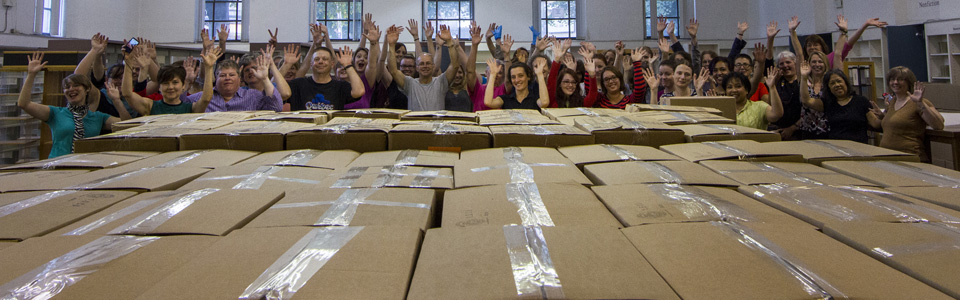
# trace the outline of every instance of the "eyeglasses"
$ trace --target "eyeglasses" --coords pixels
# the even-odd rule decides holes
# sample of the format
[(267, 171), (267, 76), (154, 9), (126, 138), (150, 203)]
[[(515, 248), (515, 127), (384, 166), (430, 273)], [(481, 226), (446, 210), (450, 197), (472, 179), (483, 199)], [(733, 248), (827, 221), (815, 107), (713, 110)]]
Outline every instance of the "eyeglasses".
[(561, 80), (561, 84), (574, 85), (578, 84), (577, 83), (576, 81), (563, 80), (562, 82)]
[(747, 63), (738, 63), (733, 66), (738, 67), (748, 67), (751, 65)]
[(609, 82), (616, 81), (619, 79), (616, 77), (605, 77), (607, 78), (603, 78), (604, 83), (605, 82)]
[(400, 65), (401, 68), (414, 68), (417, 66), (411, 65)]

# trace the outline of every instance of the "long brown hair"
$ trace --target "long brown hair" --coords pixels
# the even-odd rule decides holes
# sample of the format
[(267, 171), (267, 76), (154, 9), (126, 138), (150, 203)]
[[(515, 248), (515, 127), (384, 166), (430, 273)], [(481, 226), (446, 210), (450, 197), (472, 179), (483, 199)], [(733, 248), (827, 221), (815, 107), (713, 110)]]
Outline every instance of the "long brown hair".
[[(582, 80), (575, 71), (565, 68), (560, 71), (556, 85), (556, 100), (559, 107), (566, 108), (581, 107), (583, 104), (583, 98), (581, 89), (579, 84)], [(573, 77), (575, 81), (575, 89), (572, 95), (568, 96), (562, 92), (562, 81), (566, 74)]]

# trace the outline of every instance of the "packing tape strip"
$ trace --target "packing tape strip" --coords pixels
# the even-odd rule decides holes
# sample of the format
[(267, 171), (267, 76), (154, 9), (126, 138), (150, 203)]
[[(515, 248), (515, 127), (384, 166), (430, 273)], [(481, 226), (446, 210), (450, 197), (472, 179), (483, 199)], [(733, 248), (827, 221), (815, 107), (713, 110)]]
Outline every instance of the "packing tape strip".
[(274, 165), (287, 166), (296, 166), (305, 165), (315, 158), (324, 152), (320, 150), (305, 149), (303, 150), (298, 150), (292, 153), (287, 155), (281, 159)]
[(674, 184), (658, 184), (656, 185), (648, 185), (648, 188), (662, 198), (669, 201), (689, 219), (694, 219), (699, 217), (716, 218), (726, 221), (756, 221), (755, 217), (745, 209), (739, 206), (693, 186), (685, 186)]
[(551, 130), (540, 125), (538, 125), (530, 127), (534, 135), (554, 135), (559, 133), (552, 131)]
[[(125, 217), (152, 205), (160, 200), (157, 198), (168, 197), (169, 195), (162, 196), (151, 199), (139, 201), (131, 205), (109, 215), (105, 216), (90, 223), (63, 234), (65, 236), (73, 235), (77, 236), (86, 234), (103, 226), (117, 220)], [(175, 193), (166, 193), (170, 195)]]
[[(794, 180), (805, 184), (818, 185), (826, 185), (821, 182), (805, 176), (800, 175), (800, 173), (788, 171), (788, 170), (774, 166), (768, 163), (762, 162), (752, 162), (753, 165), (761, 168), (767, 171), (772, 172), (777, 174)], [(829, 172), (806, 172), (802, 174), (805, 174), (833, 175), (837, 173)]]
[(897, 162), (881, 161), (866, 162), (871, 166), (894, 173), (910, 177), (941, 187), (947, 187), (960, 188), (960, 178), (953, 177), (933, 172), (917, 167)]
[(330, 206), (318, 220), (312, 225), (321, 226), (349, 226), (353, 219), (360, 204), (399, 207), (405, 207), (425, 209), (430, 209), (430, 204), (396, 202), (372, 200), (366, 199), (380, 190), (377, 188), (366, 188), (362, 189), (350, 189), (341, 194), (336, 201), (333, 201)]
[(370, 167), (352, 167), (331, 186), (331, 188), (351, 188), (354, 184)]
[(731, 133), (729, 134), (734, 136), (743, 134), (744, 133), (740, 130), (734, 127), (724, 125), (708, 124), (704, 124), (703, 126), (720, 130)]
[(232, 189), (258, 189), (269, 180), (274, 180), (313, 185), (321, 183), (320, 181), (297, 178), (291, 178), (275, 176), (272, 175), (283, 170), (281, 166), (260, 166), (253, 173), (246, 175), (218, 177), (204, 178), (201, 180), (220, 180), (229, 179), (244, 178), (244, 180), (236, 184)]
[(323, 266), (361, 231), (365, 227), (324, 227), (313, 229), (293, 245), (244, 290), (239, 299), (255, 300), (264, 299), (292, 299), (293, 295), (309, 281)]
[[(484, 172), (499, 169), (509, 169), (510, 172), (518, 171), (517, 164), (522, 164), (528, 167), (563, 167), (568, 165), (560, 163), (538, 163), (528, 164), (523, 161), (523, 153), (521, 148), (517, 147), (507, 147), (503, 148), (504, 158), (507, 164), (487, 167), (473, 168), (472, 167), (471, 172)], [(533, 175), (532, 169), (529, 169), (529, 175), (531, 179)], [(523, 176), (526, 176), (528, 172), (525, 170)]]
[(660, 179), (662, 183), (673, 183), (680, 184), (684, 183), (681, 176), (667, 167), (660, 163), (656, 162), (648, 162), (639, 161), (634, 162), (645, 169), (650, 173), (656, 176)]
[(141, 175), (142, 173), (146, 173), (155, 170), (152, 168), (146, 168), (142, 169), (116, 174), (95, 180), (69, 187), (66, 189), (79, 190), (84, 190), (97, 188), (102, 186), (126, 179), (127, 178)]
[(84, 245), (22, 275), (0, 287), (0, 299), (48, 299), (54, 297), (65, 289), (75, 284), (87, 276), (95, 272), (108, 263), (160, 239), (160, 237), (105, 236)]
[(717, 142), (702, 142), (701, 144), (721, 150), (727, 152), (731, 153), (737, 156), (739, 160), (744, 160), (749, 157), (754, 156), (750, 152), (734, 147), (724, 144)]
[(735, 222), (711, 222), (711, 224), (717, 227), (738, 241), (745, 246), (761, 253), (768, 257), (779, 265), (799, 282), (805, 292), (817, 299), (841, 299), (848, 297), (827, 281), (811, 270), (803, 265), (800, 261), (794, 258), (786, 251), (768, 239), (750, 229)]
[(576, 109), (584, 114), (584, 115), (596, 117), (599, 117), (602, 116), (591, 109), (590, 108), (578, 107)]
[[(910, 200), (904, 198), (898, 194), (884, 190), (876, 190), (853, 186), (834, 186), (834, 188), (849, 191), (853, 191), (867, 193), (871, 195), (887, 199), (895, 203), (909, 207), (911, 209), (935, 218), (933, 221), (952, 223), (960, 224), (960, 218), (954, 216), (935, 209), (920, 205)], [(915, 214), (903, 211), (899, 213), (915, 219), (918, 221), (926, 221), (925, 219)], [(897, 209), (897, 211), (902, 211), (901, 209)], [(905, 220), (909, 221), (909, 218)]]
[(512, 121), (516, 123), (528, 123), (528, 121), (520, 112), (511, 110), (512, 111), (508, 111), (510, 121)]
[(394, 166), (411, 166), (416, 164), (418, 156), (420, 155), (420, 150), (402, 150), (395, 159)]
[(841, 221), (853, 221), (864, 218), (863, 216), (849, 207), (834, 203), (826, 199), (815, 194), (815, 189), (819, 186), (793, 186), (783, 183), (760, 185), (753, 186), (758, 190), (753, 192), (754, 197), (765, 198), (769, 195), (777, 196), (785, 201), (789, 201), (804, 207), (812, 209)]
[(81, 159), (81, 158), (92, 155), (90, 154), (74, 154), (76, 155), (65, 156), (67, 157), (56, 158), (42, 165), (41, 169), (48, 170), (54, 169), (58, 166), (66, 163), (79, 162), (87, 162), (92, 163), (95, 161)]
[(693, 124), (699, 123), (699, 121), (681, 112), (665, 112), (668, 114), (676, 118), (681, 121), (688, 123)]
[(505, 225), (503, 229), (507, 251), (509, 255), (513, 272), (517, 294), (520, 298), (565, 299), (560, 280), (551, 258), (541, 227), (534, 226)]
[(457, 127), (451, 124), (440, 122), (442, 123), (434, 123), (432, 130), (436, 135), (445, 135), (458, 134), (463, 132)]
[(530, 182), (522, 183), (510, 183), (505, 185), (507, 200), (517, 206), (517, 212), (521, 219), (521, 225), (528, 226), (555, 226), (553, 221), (544, 203), (536, 183)]
[(805, 140), (802, 142), (818, 145), (823, 147), (828, 148), (846, 157), (865, 157), (871, 155), (851, 149), (824, 141), (818, 140)]
[(929, 222), (926, 218), (915, 213), (904, 209), (896, 205), (892, 205), (881, 200), (880, 198), (885, 198), (901, 205), (911, 206), (912, 203), (903, 199), (883, 197), (878, 194), (873, 193), (865, 194), (859, 191), (870, 191), (865, 189), (857, 187), (838, 187), (822, 186), (818, 188), (835, 190), (843, 196), (850, 199), (863, 203), (868, 204), (895, 217), (902, 222)]
[(253, 132), (261, 130), (270, 129), (283, 126), (286, 122), (266, 121), (261, 122), (253, 122), (256, 123), (264, 123), (262, 124), (256, 124), (260, 126), (258, 126), (240, 129), (234, 130), (226, 133), (226, 135), (231, 136), (238, 136), (244, 133)]
[(519, 147), (508, 147), (503, 149), (504, 157), (510, 178), (511, 178), (509, 183), (515, 183), (534, 182), (534, 178), (535, 174), (531, 166), (523, 160), (524, 155)]
[(919, 227), (924, 230), (928, 231), (932, 231), (944, 239), (940, 241), (928, 243), (897, 246), (877, 247), (870, 249), (872, 252), (884, 258), (890, 258), (894, 256), (905, 255), (921, 255), (934, 252), (955, 251), (960, 248), (960, 229), (955, 224), (939, 223), (935, 222), (929, 223), (924, 222), (920, 223), (903, 224), (903, 226), (908, 226)]
[(75, 190), (60, 190), (46, 193), (2, 206), (0, 206), (0, 218), (10, 215), (17, 212), (43, 203), (53, 199), (75, 193)]
[(211, 188), (197, 190), (181, 193), (183, 195), (169, 201), (141, 215), (109, 232), (108, 234), (138, 234), (152, 231), (197, 201), (204, 197), (219, 191), (219, 189)]
[(403, 177), (407, 175), (406, 171), (408, 167), (403, 165), (399, 166), (395, 165), (381, 168), (379, 175), (376, 177), (370, 187), (376, 187), (395, 186), (399, 184)]
[(620, 116), (615, 119), (621, 124), (621, 128), (627, 130), (632, 129), (635, 134), (633, 144), (637, 145), (641, 144), (648, 139), (648, 127), (644, 125), (640, 122), (628, 118), (623, 116)]
[(433, 182), (436, 178), (443, 177), (450, 177), (448, 176), (441, 176), (440, 173), (441, 169), (437, 168), (422, 168), (421, 170), (414, 179), (411, 183), (409, 187), (414, 188), (427, 188), (432, 187)]
[(166, 168), (178, 166), (183, 164), (200, 156), (204, 154), (213, 151), (211, 150), (196, 150), (180, 156), (172, 160), (166, 162), (155, 167), (158, 168)]
[(641, 159), (631, 152), (621, 147), (614, 145), (605, 144), (601, 144), (602, 147), (618, 156), (621, 160), (626, 161), (640, 161)]

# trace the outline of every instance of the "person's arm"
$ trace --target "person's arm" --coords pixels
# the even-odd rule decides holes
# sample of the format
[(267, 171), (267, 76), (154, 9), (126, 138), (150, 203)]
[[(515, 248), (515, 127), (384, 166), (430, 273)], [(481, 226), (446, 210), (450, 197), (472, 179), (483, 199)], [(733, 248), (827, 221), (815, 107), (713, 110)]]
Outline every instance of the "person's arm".
[[(766, 30), (767, 34), (767, 42), (766, 47), (767, 51), (766, 55), (763, 59), (773, 59), (773, 47), (775, 39), (780, 30), (778, 27), (778, 21), (771, 21), (768, 25)], [(760, 57), (755, 57), (755, 59), (761, 59)], [(764, 70), (754, 70), (762, 72)]]
[(324, 32), (326, 31), (321, 28), (326, 26), (322, 24), (317, 23), (309, 25), (309, 28), (312, 38), (311, 48), (310, 46), (304, 60), (297, 72), (296, 78), (305, 77), (310, 70), (312, 66), (312, 61), (314, 53), (320, 48), (324, 39)]
[[(765, 112), (765, 116), (768, 122), (773, 123), (778, 121), (784, 115), (784, 111), (781, 99), (775, 88), (776, 77), (779, 75), (779, 70), (775, 68), (774, 70), (768, 74), (764, 83), (771, 92), (769, 93), (770, 97), (770, 106), (768, 106)], [(800, 84), (800, 94), (805, 95), (809, 98), (809, 93), (803, 88), (804, 84)], [(801, 78), (801, 83), (805, 82), (805, 78)], [(809, 69), (809, 65), (807, 65), (808, 71)]]
[(621, 73), (625, 73), (624, 70), (624, 64), (622, 59), (622, 55), (624, 51), (625, 47), (624, 43), (622, 41), (618, 41), (615, 45), (614, 51), (616, 52), (613, 67), (617, 68)]
[(217, 34), (220, 50), (221, 48), (224, 52), (225, 51), (226, 47), (227, 40), (230, 34), (230, 32), (229, 27), (225, 24), (221, 24), (220, 28)]
[(459, 52), (458, 49), (461, 45), (451, 35), (449, 26), (444, 25), (440, 25), (440, 34), (438, 34), (438, 41), (442, 40), (448, 48), (450, 57), (450, 63), (444, 74), (448, 82), (452, 82), (454, 79), (460, 66)]
[[(872, 26), (879, 28), (883, 28), (887, 26), (887, 22), (880, 21), (880, 18), (871, 18), (866, 21), (856, 32), (847, 39), (843, 47), (837, 49), (842, 49), (841, 54), (841, 59), (845, 59), (846, 55), (853, 46), (858, 41), (865, 30)], [(837, 25), (840, 26), (840, 21), (843, 15), (838, 16), (838, 21)], [(846, 21), (844, 19), (844, 26)]]
[(659, 16), (658, 18), (657, 16), (656, 30), (654, 33), (654, 37), (658, 40), (662, 39), (664, 30), (667, 28), (667, 24), (668, 24), (665, 17), (661, 16)]
[(300, 46), (297, 44), (289, 44), (284, 48), (283, 64), (279, 69), (279, 73), (281, 77), (289, 71), (289, 69), (293, 67), (293, 65), (300, 61)]
[[(808, 62), (804, 60), (800, 65), (799, 71), (800, 75), (800, 82), (799, 80), (800, 91), (799, 91), (801, 103), (805, 106), (809, 108), (820, 112), (824, 111), (824, 105), (821, 99), (815, 97), (811, 97), (806, 89), (807, 85), (807, 81), (811, 72), (811, 68)], [(769, 88), (776, 88), (771, 85), (767, 88), (770, 90), (771, 98), (772, 103), (776, 94), (779, 99), (778, 92), (774, 89)], [(771, 67), (777, 74), (779, 74), (779, 69), (777, 68)], [(772, 76), (768, 75), (768, 79)]]
[(495, 82), (501, 68), (497, 63), (495, 59), (491, 57), (486, 60), (486, 62), (490, 69), (491, 74), (485, 89), (484, 96), (484, 104), (488, 107), (494, 109), (501, 108), (503, 105), (503, 100), (499, 97), (494, 98), (493, 96), (495, 87), (493, 82)]
[(582, 47), (579, 49), (579, 53), (584, 59), (584, 66), (587, 71), (588, 75), (584, 80), (585, 83), (586, 95), (583, 102), (583, 107), (593, 107), (599, 97), (597, 90), (597, 78), (595, 62), (593, 62), (594, 52), (588, 49), (588, 47)]
[(353, 50), (346, 46), (341, 48), (339, 52), (335, 54), (337, 62), (341, 64), (346, 70), (351, 88), (350, 94), (352, 98), (361, 98), (365, 93), (365, 88), (355, 68), (352, 63)]
[(745, 31), (749, 28), (749, 24), (746, 22), (738, 22), (737, 30), (737, 34), (732, 44), (731, 49), (727, 57), (729, 62), (733, 63), (738, 55), (742, 52), (743, 49), (747, 44), (744, 39), (744, 35)]
[[(277, 91), (281, 98), (281, 100), (285, 100), (292, 96), (292, 92), (287, 82), (284, 78), (283, 75), (273, 62), (272, 54), (275, 50), (274, 46), (268, 43), (266, 50), (260, 49), (260, 57), (263, 57), (265, 61), (269, 62), (268, 64), (264, 64), (257, 61), (259, 67), (265, 69), (261, 71), (258, 68), (258, 73), (262, 72), (267, 74), (262, 80), (267, 83), (270, 79), (269, 75), (273, 74), (273, 82)], [(265, 93), (268, 85), (269, 85), (271, 89), (275, 87), (273, 84), (264, 84), (265, 88)]]
[(917, 82), (913, 93), (911, 94), (909, 99), (916, 104), (921, 117), (927, 125), (936, 130), (943, 130), (945, 121), (944, 118), (938, 110), (927, 100), (923, 98), (925, 88), (923, 84), (919, 82)]
[(795, 54), (796, 54), (799, 59), (806, 59), (803, 47), (800, 43), (797, 32), (796, 31), (798, 27), (801, 22), (797, 16), (793, 16), (789, 22), (788, 26)]
[(275, 50), (279, 47), (278, 42), (278, 37), (279, 31), (278, 27), (275, 27), (274, 31), (270, 31), (268, 28), (268, 33), (270, 37), (268, 41), (268, 45), (272, 46)]
[(546, 63), (541, 61), (536, 63), (534, 67), (534, 72), (537, 79), (539, 90), (539, 98), (537, 99), (537, 103), (538, 107), (543, 108), (550, 106), (550, 97), (548, 91), (546, 80), (543, 75), (543, 70), (546, 66)]
[(470, 32), (472, 42), (470, 52), (465, 61), (462, 60), (464, 71), (464, 79), (468, 90), (474, 91), (477, 81), (476, 67), (478, 48), (482, 40), (481, 28), (477, 26), (475, 21), (472, 21)]
[[(512, 37), (508, 34), (502, 34), (501, 52), (504, 58), (503, 60), (505, 72), (503, 83), (506, 92), (509, 93), (513, 91), (512, 83), (509, 77), (508, 73), (510, 66), (510, 61), (509, 59), (511, 50), (514, 43)], [(488, 81), (489, 84), (496, 81)]]
[[(422, 49), (420, 42), (418, 22), (414, 19), (408, 19), (408, 27), (407, 29), (413, 38), (413, 44), (415, 52), (416, 58), (423, 54)], [(425, 30), (427, 24), (425, 24)], [(432, 27), (431, 30), (432, 32)]]
[(699, 75), (694, 76), (694, 80), (695, 90), (701, 96), (706, 95), (705, 84), (710, 81), (712, 77), (708, 68), (706, 67), (702, 67)]
[[(751, 86), (754, 87), (758, 86), (760, 84), (764, 74), (763, 69), (764, 71), (766, 59), (756, 59), (754, 62), (754, 71), (750, 79), (751, 81)], [(756, 57), (762, 57), (766, 55), (766, 50), (763, 44), (759, 42), (755, 44), (753, 56)], [(733, 60), (729, 61), (733, 63)]]
[[(148, 98), (143, 97), (134, 92), (133, 68), (129, 62), (137, 59), (137, 57), (140, 53), (134, 51), (125, 55), (124, 69), (120, 91), (123, 98), (141, 115), (150, 115), (153, 103), (153, 100)], [(123, 110), (118, 107), (118, 111)]]
[(370, 43), (370, 46), (368, 50), (368, 65), (365, 70), (365, 77), (371, 86), (375, 86), (381, 70), (380, 57), (380, 49), (379, 40), (382, 34), (378, 26), (371, 21), (371, 24), (368, 31), (364, 35)]
[(632, 72), (633, 74), (633, 92), (635, 101), (642, 102), (649, 90), (649, 86), (644, 76), (642, 64), (643, 64), (644, 57), (651, 55), (642, 48), (637, 48), (632, 52), (633, 68)]
[(399, 37), (401, 29), (395, 26), (391, 26), (387, 31), (385, 40), (387, 45), (387, 56), (388, 62), (386, 65), (389, 74), (401, 90), (404, 90), (405, 80), (403, 73), (398, 70), (395, 52), (395, 45)]
[(119, 87), (111, 84), (105, 84), (105, 88), (107, 92), (107, 97), (109, 97), (116, 103), (121, 103), (116, 109), (118, 113), (119, 120), (127, 120), (132, 118), (132, 117), (123, 103), (126, 99), (121, 98), (120, 94)]
[(36, 76), (45, 66), (48, 62), (43, 62), (43, 54), (36, 50), (32, 55), (28, 55), (27, 75), (24, 80), (17, 102), (18, 107), (31, 116), (44, 122), (49, 119), (50, 107), (46, 105), (35, 103), (31, 101), (32, 96), (31, 94)]
[(648, 67), (642, 70), (643, 74), (648, 86), (648, 90), (650, 91), (650, 104), (659, 104), (658, 88), (659, 86), (659, 78), (657, 78), (657, 75), (648, 64)]
[(91, 78), (97, 80), (101, 80), (104, 75), (102, 56), (108, 41), (107, 37), (97, 32), (91, 39), (91, 48), (81, 61), (78, 64), (74, 72), (76, 74), (90, 74), (92, 67), (93, 71), (93, 75), (97, 78)]
[[(360, 36), (360, 40), (357, 49), (366, 48), (366, 44), (368, 39), (365, 33), (370, 30), (371, 26), (373, 26), (372, 15), (371, 13), (365, 13), (361, 28), (362, 33)], [(372, 63), (369, 60), (368, 63)]]
[(502, 60), (504, 59), (502, 54), (500, 51), (499, 47), (496, 46), (493, 40), (497, 27), (496, 23), (491, 23), (485, 33), (485, 38), (487, 46), (490, 52), (492, 57)]
[[(204, 81), (202, 94), (198, 100), (192, 104), (192, 113), (204, 113), (212, 98), (214, 91), (214, 67), (218, 59), (223, 53), (223, 49), (217, 47), (203, 53)], [(271, 84), (268, 83), (263, 86), (270, 86), (271, 94), (273, 89)]]
[[(432, 23), (428, 22), (424, 24), (424, 37), (426, 41), (426, 48), (427, 46), (426, 52), (430, 54), (434, 57), (437, 57), (436, 51), (437, 53), (435, 46), (433, 38), (435, 32), (433, 26), (432, 28)], [(441, 28), (443, 27), (441, 24)], [(439, 40), (439, 35), (438, 38)]]

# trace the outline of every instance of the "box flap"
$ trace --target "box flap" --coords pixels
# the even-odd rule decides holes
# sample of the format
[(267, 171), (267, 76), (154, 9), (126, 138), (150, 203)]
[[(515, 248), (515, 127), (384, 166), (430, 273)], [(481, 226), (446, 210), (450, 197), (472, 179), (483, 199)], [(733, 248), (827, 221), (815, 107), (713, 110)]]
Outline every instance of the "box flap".
[(700, 164), (720, 174), (746, 185), (785, 183), (793, 185), (815, 185), (820, 184), (854, 186), (878, 186), (871, 183), (810, 164), (804, 163), (780, 162), (753, 162), (731, 161), (702, 161)]
[(40, 192), (4, 193), (0, 195), (0, 239), (21, 240), (42, 235), (60, 228), (106, 208), (129, 197), (137, 194), (133, 192), (111, 191), (62, 191)]
[[(505, 148), (482, 149), (465, 151), (461, 153), (461, 158), (456, 164), (454, 170), (457, 180), (457, 187), (463, 187), (510, 183), (518, 180), (533, 181), (540, 183), (568, 183), (572, 182), (587, 185), (591, 182), (575, 167), (574, 163), (559, 153), (556, 149), (537, 147), (509, 147)], [(533, 178), (527, 178), (531, 173)]]
[(517, 183), (519, 184), (496, 185), (458, 189), (445, 192), (441, 228), (495, 225), (508, 225), (512, 224), (550, 226), (603, 226), (620, 227), (619, 223), (589, 189), (579, 184), (535, 183)]
[(960, 188), (960, 172), (926, 163), (910, 162), (878, 161), (828, 161), (822, 163), (823, 167), (877, 184), (883, 187), (931, 187), (935, 186), (944, 187)]
[(245, 228), (289, 226), (388, 226), (415, 227), (425, 230), (431, 228), (436, 200), (436, 192), (427, 189), (395, 188), (345, 189), (333, 188), (308, 188), (288, 192), (283, 199), (272, 206), (250, 222)]
[(458, 153), (447, 152), (443, 151), (415, 150), (401, 150), (397, 151), (389, 151), (371, 152), (363, 153), (349, 164), (348, 167), (368, 167), (391, 166), (411, 166), (434, 167), (453, 167), (460, 157)]
[(652, 147), (631, 145), (583, 145), (557, 148), (561, 153), (579, 166), (587, 164), (621, 161), (650, 161), (673, 160), (681, 160), (681, 158), (667, 153)]
[(269, 165), (282, 166), (290, 166), (313, 167), (329, 169), (334, 169), (346, 166), (361, 154), (351, 150), (320, 150), (304, 149), (302, 150), (290, 150), (270, 152), (263, 153), (241, 162), (241, 164)]
[(761, 161), (782, 161), (803, 162), (803, 158), (799, 153), (795, 152), (782, 151), (778, 149), (771, 149), (764, 144), (751, 140), (732, 140), (728, 141), (722, 141), (678, 144), (661, 146), (660, 149), (667, 152), (692, 162), (727, 159), (734, 160)]
[(658, 183), (670, 183), (694, 185), (723, 186), (734, 187), (740, 184), (695, 163), (684, 161), (662, 161), (652, 162), (630, 161), (628, 162), (614, 162), (588, 165), (584, 167), (584, 174), (590, 178), (596, 185), (609, 185), (639, 183), (653, 184)]

